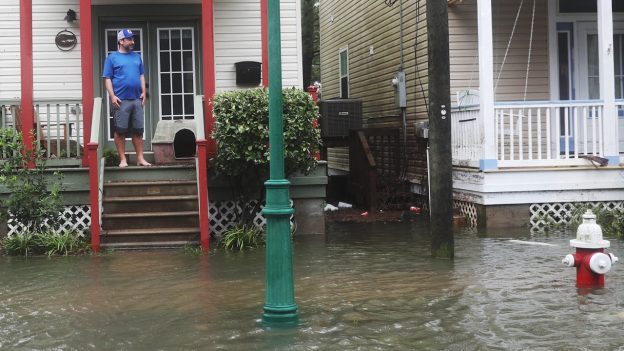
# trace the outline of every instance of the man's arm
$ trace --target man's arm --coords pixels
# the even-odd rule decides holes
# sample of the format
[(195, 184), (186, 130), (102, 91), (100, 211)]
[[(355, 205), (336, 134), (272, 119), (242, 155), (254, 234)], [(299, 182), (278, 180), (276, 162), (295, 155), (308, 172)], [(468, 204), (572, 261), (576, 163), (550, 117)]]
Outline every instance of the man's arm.
[(141, 87), (141, 96), (140, 96), (142, 103), (142, 104), (144, 107), (147, 99), (146, 88), (146, 83), (145, 78), (143, 74), (140, 75)]
[(105, 87), (111, 99), (112, 104), (117, 108), (119, 108), (121, 103), (121, 100), (117, 97), (115, 96), (111, 79), (109, 78), (105, 78)]

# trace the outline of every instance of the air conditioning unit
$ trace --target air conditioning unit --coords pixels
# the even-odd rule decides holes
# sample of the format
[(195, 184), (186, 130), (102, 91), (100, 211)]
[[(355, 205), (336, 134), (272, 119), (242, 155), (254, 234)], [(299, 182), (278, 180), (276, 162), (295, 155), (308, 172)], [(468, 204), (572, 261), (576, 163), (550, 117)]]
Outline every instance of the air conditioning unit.
[(340, 137), (347, 137), (350, 130), (362, 128), (362, 101), (355, 99), (333, 99), (331, 100), (320, 100), (319, 105), (321, 120), (320, 118), (321, 134), (321, 138)]

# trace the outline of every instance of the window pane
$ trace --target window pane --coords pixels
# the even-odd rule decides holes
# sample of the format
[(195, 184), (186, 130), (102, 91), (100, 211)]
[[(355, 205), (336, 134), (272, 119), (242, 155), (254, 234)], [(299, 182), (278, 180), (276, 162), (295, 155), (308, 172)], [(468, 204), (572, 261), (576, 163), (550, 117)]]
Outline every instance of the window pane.
[(117, 45), (116, 32), (114, 31), (107, 31), (107, 52), (117, 51)]
[(179, 52), (172, 52), (171, 55), (172, 71), (174, 72), (178, 72), (182, 70), (181, 53)]
[(343, 76), (348, 74), (347, 69), (348, 69), (347, 64), (347, 51), (342, 51), (340, 54), (340, 75)]
[(183, 30), (182, 33), (182, 37), (183, 49), (186, 50), (192, 50), (192, 31), (190, 30)]
[(184, 92), (187, 93), (194, 93), (193, 86), (193, 74), (191, 73), (185, 73), (184, 76)]
[(347, 77), (343, 77), (340, 81), (341, 83), (341, 87), (340, 85), (341, 91), (341, 98), (348, 98), (348, 79)]
[(174, 50), (180, 50), (181, 48), (181, 44), (180, 31), (178, 30), (171, 30), (171, 49)]
[(599, 76), (598, 51), (598, 38), (596, 34), (588, 34), (587, 39), (588, 61), (588, 76)]
[(560, 100), (569, 100), (570, 98), (569, 81), (570, 83), (569, 74), (569, 67), (568, 32), (559, 32), (558, 35), (558, 47), (559, 69), (559, 88)]
[(621, 99), (622, 97), (622, 78), (618, 77), (616, 77), (615, 80), (615, 98), (617, 99)]
[(621, 44), (620, 40), (622, 36), (623, 35), (616, 34), (613, 39), (614, 49), (614, 71), (615, 75), (620, 75), (621, 73), (621, 63), (620, 65), (621, 59)]
[(600, 95), (599, 78), (597, 77), (590, 77), (588, 80), (589, 99), (600, 99)]
[(183, 55), (183, 70), (186, 71), (193, 71), (193, 59), (192, 52), (184, 52)]
[(164, 93), (171, 93), (171, 81), (169, 72), (164, 74), (161, 74), (161, 92)]
[(173, 114), (176, 115), (182, 115), (183, 113), (183, 102), (182, 95), (174, 95), (173, 98)]
[(170, 61), (169, 52), (161, 52), (160, 55), (160, 68), (161, 72), (170, 72)]
[(194, 114), (193, 95), (186, 94), (188, 95), (184, 95), (184, 105), (185, 115), (187, 116), (192, 115)]
[(161, 98), (162, 109), (161, 113), (164, 117), (165, 116), (171, 115), (171, 96), (169, 95), (162, 95)]
[(168, 50), (169, 48), (169, 31), (167, 30), (161, 30), (159, 31), (160, 43), (160, 50)]
[(175, 93), (182, 93), (182, 74), (176, 73), (173, 74), (173, 79), (172, 92)]

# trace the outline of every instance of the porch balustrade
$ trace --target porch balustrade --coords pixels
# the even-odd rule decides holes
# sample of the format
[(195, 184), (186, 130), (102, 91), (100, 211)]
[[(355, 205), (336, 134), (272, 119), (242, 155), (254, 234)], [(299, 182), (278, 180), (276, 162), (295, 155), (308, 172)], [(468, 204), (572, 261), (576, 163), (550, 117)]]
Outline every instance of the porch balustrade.
[[(496, 103), (492, 114), (486, 116), (495, 120), (495, 132), (489, 131), (489, 136), (495, 137), (496, 154), (498, 167), (540, 167), (574, 165), (588, 165), (582, 156), (603, 156), (603, 117), (604, 103), (598, 100), (584, 101), (575, 100), (571, 101), (517, 102)], [(452, 132), (453, 164), (459, 166), (478, 167), (482, 157), (485, 133), (479, 126), (483, 125), (479, 119), (479, 106), (467, 106), (452, 110)], [(616, 103), (619, 109), (624, 109), (624, 101)], [(615, 124), (612, 128), (619, 128)]]
[[(34, 105), (34, 135), (44, 153), (44, 156), (50, 160), (57, 159), (72, 159), (77, 160), (82, 157), (83, 116), (81, 100), (35, 100)], [(0, 128), (10, 128), (22, 131), (22, 125), (19, 99), (0, 101)]]

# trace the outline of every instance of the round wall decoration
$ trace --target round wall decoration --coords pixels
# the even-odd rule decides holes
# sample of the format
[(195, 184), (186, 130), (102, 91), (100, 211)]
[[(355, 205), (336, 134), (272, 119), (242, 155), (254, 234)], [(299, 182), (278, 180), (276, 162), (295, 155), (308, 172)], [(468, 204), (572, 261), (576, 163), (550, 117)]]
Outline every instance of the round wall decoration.
[(58, 48), (63, 51), (67, 51), (71, 50), (75, 47), (77, 43), (77, 39), (75, 34), (67, 30), (63, 30), (58, 33), (55, 38), (55, 43)]

